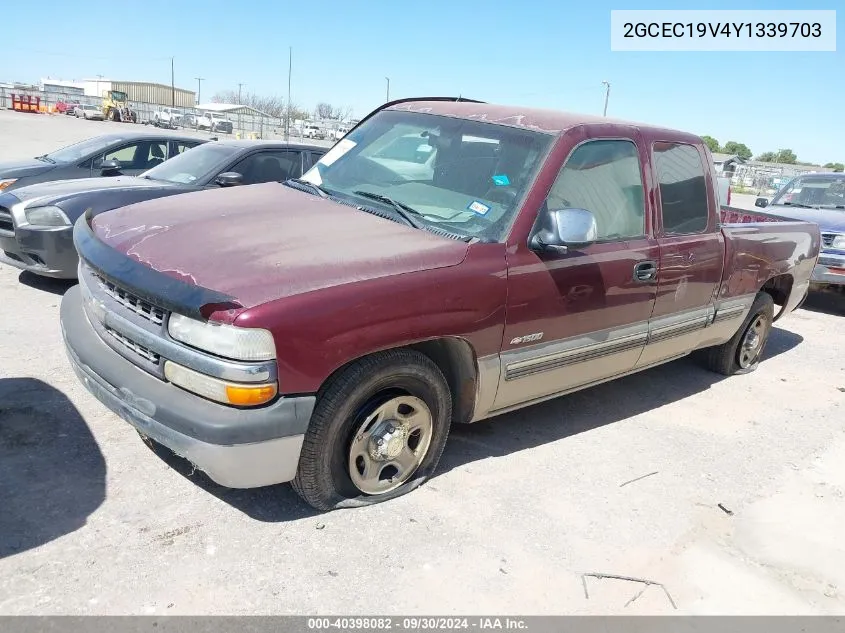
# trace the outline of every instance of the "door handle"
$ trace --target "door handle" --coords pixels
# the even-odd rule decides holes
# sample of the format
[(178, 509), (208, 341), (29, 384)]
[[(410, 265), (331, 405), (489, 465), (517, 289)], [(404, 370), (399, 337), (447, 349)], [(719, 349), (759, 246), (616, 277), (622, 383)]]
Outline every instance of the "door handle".
[(634, 272), (633, 277), (634, 281), (642, 283), (651, 281), (655, 279), (657, 275), (657, 264), (653, 261), (644, 261), (637, 263), (634, 267)]

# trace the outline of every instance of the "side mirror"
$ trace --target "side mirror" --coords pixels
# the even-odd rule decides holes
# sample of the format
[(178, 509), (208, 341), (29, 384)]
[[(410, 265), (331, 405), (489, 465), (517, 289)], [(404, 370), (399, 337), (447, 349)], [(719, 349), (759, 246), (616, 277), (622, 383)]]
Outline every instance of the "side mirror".
[(110, 175), (114, 172), (119, 172), (122, 168), (120, 161), (113, 159), (104, 161), (100, 164), (101, 175), (105, 176)]
[(540, 252), (552, 252), (560, 254), (566, 254), (570, 248), (582, 248), (595, 242), (598, 234), (596, 219), (592, 212), (584, 209), (573, 208), (549, 210), (545, 209), (541, 212), (534, 230), (529, 240), (529, 247), (533, 250)]
[(755, 202), (755, 206), (763, 208), (763, 207), (767, 207), (769, 203), (768, 199), (764, 197), (758, 197)]
[(223, 172), (215, 180), (216, 184), (222, 187), (227, 187), (241, 185), (243, 181), (243, 176), (236, 172)]

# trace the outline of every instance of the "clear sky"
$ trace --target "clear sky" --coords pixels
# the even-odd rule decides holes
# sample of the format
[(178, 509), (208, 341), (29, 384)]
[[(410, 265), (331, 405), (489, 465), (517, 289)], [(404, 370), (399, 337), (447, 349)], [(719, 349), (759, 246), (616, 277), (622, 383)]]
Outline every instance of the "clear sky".
[(26, 2), (4, 2), (0, 80), (37, 82), (41, 77), (77, 79), (101, 74), (110, 79), (170, 83), (170, 55), (175, 57), (176, 86), (196, 89), (195, 77), (203, 77), (202, 100), (243, 82), (245, 91), (286, 96), (289, 47), (293, 47), (293, 103), (311, 110), (320, 101), (353, 108), (355, 116), (361, 117), (385, 99), (386, 77), (390, 77), (390, 97), (460, 95), (488, 101), (600, 114), (604, 98), (603, 79), (612, 83), (608, 115), (667, 126), (747, 144), (755, 154), (787, 147), (796, 152), (800, 161), (845, 162), (845, 7), (841, 0), (699, 3), (690, 9), (838, 9), (838, 52), (794, 53), (648, 53), (610, 52), (610, 9), (678, 9), (685, 4), (653, 0), (641, 3), (551, 0), (490, 1), (468, 0), (359, 0), (308, 2), (245, 0), (241, 10), (233, 0), (144, 0), (126, 3)]

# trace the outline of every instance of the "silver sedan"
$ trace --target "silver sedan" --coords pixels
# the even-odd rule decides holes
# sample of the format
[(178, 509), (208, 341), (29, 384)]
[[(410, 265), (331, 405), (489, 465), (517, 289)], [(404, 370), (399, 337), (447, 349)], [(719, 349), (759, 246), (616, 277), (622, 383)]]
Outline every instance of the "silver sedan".
[(89, 104), (78, 104), (75, 109), (75, 116), (78, 118), (83, 118), (87, 120), (104, 120), (104, 116), (101, 109), (98, 106)]

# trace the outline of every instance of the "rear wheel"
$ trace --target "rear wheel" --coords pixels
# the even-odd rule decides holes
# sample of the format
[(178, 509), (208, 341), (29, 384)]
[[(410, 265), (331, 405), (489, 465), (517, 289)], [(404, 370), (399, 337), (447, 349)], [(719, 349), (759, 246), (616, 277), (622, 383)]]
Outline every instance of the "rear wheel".
[(708, 349), (707, 364), (711, 370), (724, 375), (744, 374), (749, 373), (757, 369), (772, 328), (774, 313), (774, 302), (769, 294), (760, 292), (757, 295), (749, 313), (742, 325), (731, 339), (724, 344)]
[(373, 504), (400, 496), (418, 487), (432, 475), (438, 463), (447, 439), (451, 417), (452, 399), (447, 383), (440, 369), (426, 356), (413, 350), (393, 350), (374, 355), (353, 363), (330, 381), (321, 391), (304, 441), (297, 474), (292, 484), (297, 493), (315, 509), (324, 510)]

